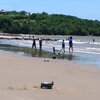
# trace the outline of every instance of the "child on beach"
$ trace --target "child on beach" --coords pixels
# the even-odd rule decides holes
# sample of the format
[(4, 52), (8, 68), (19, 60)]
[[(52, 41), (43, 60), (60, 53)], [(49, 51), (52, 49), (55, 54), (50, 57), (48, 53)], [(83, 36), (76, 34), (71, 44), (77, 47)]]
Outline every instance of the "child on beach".
[(62, 51), (65, 52), (65, 43), (63, 39), (62, 44)]

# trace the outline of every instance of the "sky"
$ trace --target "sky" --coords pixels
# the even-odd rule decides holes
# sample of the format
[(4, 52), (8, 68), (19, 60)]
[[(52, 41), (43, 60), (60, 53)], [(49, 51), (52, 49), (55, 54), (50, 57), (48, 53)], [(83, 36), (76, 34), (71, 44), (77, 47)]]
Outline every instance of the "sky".
[(75, 16), (79, 18), (93, 20), (99, 20), (100, 22), (100, 0), (0, 0), (0, 10), (11, 11), (15, 10), (18, 11), (24, 11), (32, 13), (40, 13), (45, 12), (49, 14), (61, 14)]

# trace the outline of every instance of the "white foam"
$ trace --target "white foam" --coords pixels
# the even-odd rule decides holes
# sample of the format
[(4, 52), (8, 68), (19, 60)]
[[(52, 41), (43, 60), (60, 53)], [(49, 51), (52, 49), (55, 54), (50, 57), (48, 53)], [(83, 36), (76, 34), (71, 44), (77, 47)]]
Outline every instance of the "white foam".
[(92, 48), (94, 47), (89, 48), (91, 47), (87, 47), (85, 48), (89, 50), (100, 51), (100, 48)]
[(89, 42), (82, 42), (73, 40), (73, 43), (78, 44), (87, 44)]
[(100, 42), (90, 42), (90, 44), (100, 45)]
[[(85, 44), (90, 42), (84, 42), (77, 40), (78, 41), (73, 40), (73, 43), (76, 44)], [(56, 42), (61, 43), (62, 43), (62, 40), (59, 40)], [(68, 43), (68, 40), (65, 40), (65, 43)]]

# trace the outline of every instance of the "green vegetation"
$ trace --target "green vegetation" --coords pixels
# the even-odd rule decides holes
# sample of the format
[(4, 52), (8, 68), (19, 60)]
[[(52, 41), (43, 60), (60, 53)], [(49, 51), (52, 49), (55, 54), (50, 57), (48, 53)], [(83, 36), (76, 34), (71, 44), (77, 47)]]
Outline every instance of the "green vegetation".
[(100, 21), (96, 20), (95, 21), (86, 19), (81, 19), (73, 16), (58, 14), (52, 14), (50, 15), (44, 12), (42, 13), (33, 13), (31, 14), (27, 12), (23, 11), (18, 12), (16, 11), (5, 11), (1, 10), (0, 13), (0, 32), (6, 33), (17, 34), (28, 34), (45, 35), (79, 35), (83, 36), (87, 35), (100, 36)]

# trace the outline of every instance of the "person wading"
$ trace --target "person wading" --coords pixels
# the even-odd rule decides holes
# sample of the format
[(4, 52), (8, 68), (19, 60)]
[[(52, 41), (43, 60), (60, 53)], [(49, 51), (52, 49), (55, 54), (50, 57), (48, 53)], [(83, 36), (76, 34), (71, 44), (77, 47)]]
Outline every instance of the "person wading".
[(32, 48), (34, 48), (34, 46), (36, 50), (36, 39), (35, 39), (33, 35), (33, 39)]

